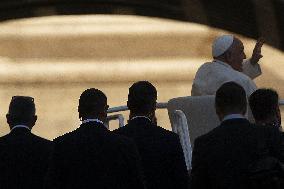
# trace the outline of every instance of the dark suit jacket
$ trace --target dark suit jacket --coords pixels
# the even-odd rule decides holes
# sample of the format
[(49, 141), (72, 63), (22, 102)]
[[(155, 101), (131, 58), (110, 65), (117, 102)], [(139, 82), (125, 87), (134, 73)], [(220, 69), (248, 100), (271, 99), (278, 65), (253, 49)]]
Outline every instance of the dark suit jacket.
[(106, 129), (104, 125), (96, 122), (90, 122), (81, 125), (79, 128), (72, 132), (66, 134), (54, 140), (54, 152), (52, 156), (50, 168), (46, 184), (46, 188), (57, 189), (86, 189), (90, 188), (101, 189), (144, 189), (144, 184), (141, 175), (141, 167), (139, 167), (140, 158), (134, 142), (127, 138), (112, 133)]
[(186, 166), (182, 149), (180, 143), (178, 135), (172, 132), (166, 130), (156, 125), (153, 125), (148, 119), (144, 118), (137, 118), (130, 120), (127, 125), (114, 131), (116, 133), (132, 138), (135, 142), (137, 146), (142, 159), (142, 163), (146, 180), (146, 185), (148, 189), (171, 189), (175, 188), (180, 189), (188, 188), (188, 173), (186, 169)]
[(196, 139), (194, 147), (192, 161), (191, 184), (192, 189), (201, 188), (199, 189), (208, 188), (220, 189), (247, 188), (248, 169), (249, 165), (259, 159), (271, 156), (276, 158), (283, 162), (284, 162), (284, 150), (283, 139), (280, 132), (275, 128), (271, 128), (263, 126), (258, 126), (250, 124), (246, 119), (231, 119), (223, 122), (216, 128), (210, 132)]
[(31, 133), (29, 129), (23, 128), (16, 128), (8, 134), (0, 138), (0, 188), (3, 189), (31, 189), (35, 188), (38, 189), (43, 188), (43, 182), (47, 171), (48, 165), (49, 156), (52, 149), (52, 142), (45, 139), (39, 137)]

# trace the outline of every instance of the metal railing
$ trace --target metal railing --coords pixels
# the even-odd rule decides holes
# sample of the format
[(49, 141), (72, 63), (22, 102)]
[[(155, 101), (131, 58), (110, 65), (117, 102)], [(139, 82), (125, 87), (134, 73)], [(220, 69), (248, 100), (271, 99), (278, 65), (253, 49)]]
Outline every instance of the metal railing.
[(116, 115), (111, 115), (107, 117), (106, 125), (109, 130), (109, 122), (113, 120), (118, 120), (119, 122), (119, 127), (123, 127), (124, 125), (124, 116), (121, 114), (114, 114)]
[(187, 170), (191, 170), (192, 151), (191, 140), (190, 141), (189, 130), (186, 116), (182, 110), (175, 110), (173, 116), (174, 114), (174, 119), (172, 127), (173, 131), (179, 135), (180, 141), (183, 151), (186, 164), (187, 168)]
[[(126, 106), (119, 106), (115, 107), (109, 108), (107, 112), (110, 113), (114, 113), (123, 111), (127, 111), (128, 109), (128, 107)], [(157, 109), (166, 109), (167, 107), (167, 103), (157, 103)]]

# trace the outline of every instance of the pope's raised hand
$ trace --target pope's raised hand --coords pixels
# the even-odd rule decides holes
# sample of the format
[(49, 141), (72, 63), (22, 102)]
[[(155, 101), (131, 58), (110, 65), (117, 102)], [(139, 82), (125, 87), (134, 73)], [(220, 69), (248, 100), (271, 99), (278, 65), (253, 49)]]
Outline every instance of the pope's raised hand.
[(264, 42), (264, 37), (263, 39), (262, 37), (258, 39), (254, 48), (251, 59), (250, 60), (251, 64), (255, 64), (258, 63), (259, 60), (263, 57), (261, 53), (261, 50), (263, 45), (265, 41)]

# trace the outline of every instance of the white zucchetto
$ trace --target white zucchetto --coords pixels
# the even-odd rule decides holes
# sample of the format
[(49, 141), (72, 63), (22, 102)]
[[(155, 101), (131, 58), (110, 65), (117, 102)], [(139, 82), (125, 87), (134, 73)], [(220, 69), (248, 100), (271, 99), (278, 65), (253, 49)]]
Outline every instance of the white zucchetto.
[(217, 57), (221, 55), (227, 51), (231, 46), (234, 40), (234, 36), (232, 35), (223, 35), (219, 37), (214, 40), (212, 47), (212, 55), (213, 57)]

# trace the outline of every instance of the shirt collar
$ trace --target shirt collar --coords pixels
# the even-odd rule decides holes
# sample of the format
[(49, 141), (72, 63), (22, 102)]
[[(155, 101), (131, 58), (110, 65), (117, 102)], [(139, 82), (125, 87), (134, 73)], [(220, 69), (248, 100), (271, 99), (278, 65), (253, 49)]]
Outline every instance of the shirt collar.
[(151, 122), (152, 122), (151, 119), (145, 116), (135, 116), (133, 117), (129, 120), (133, 120), (139, 118), (143, 118), (149, 120)]
[(104, 124), (101, 120), (97, 119), (86, 119), (82, 121), (82, 124), (91, 122), (95, 122), (100, 123), (104, 125)]
[(215, 59), (214, 58), (213, 62), (217, 63), (229, 68), (233, 69), (229, 64), (219, 60)]
[(223, 119), (222, 121), (224, 121), (232, 119), (241, 119), (239, 118), (244, 119), (246, 118), (241, 114), (228, 114), (230, 115), (226, 115)]
[(24, 125), (15, 125), (10, 131), (10, 132), (17, 128), (27, 128), (25, 129), (31, 130), (28, 126)]

